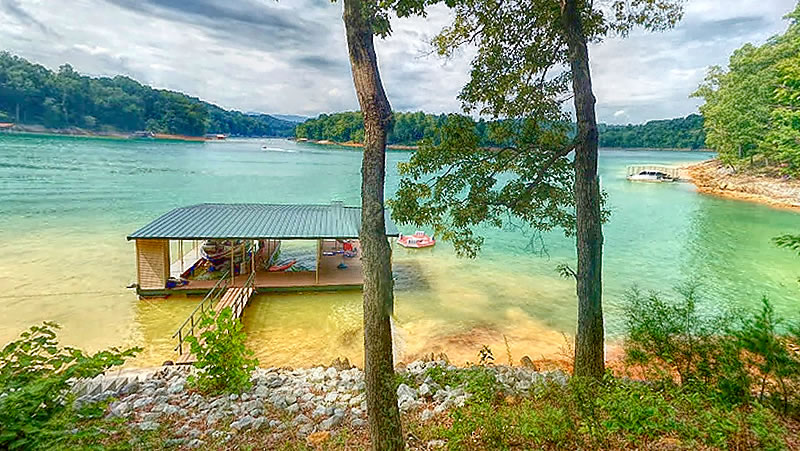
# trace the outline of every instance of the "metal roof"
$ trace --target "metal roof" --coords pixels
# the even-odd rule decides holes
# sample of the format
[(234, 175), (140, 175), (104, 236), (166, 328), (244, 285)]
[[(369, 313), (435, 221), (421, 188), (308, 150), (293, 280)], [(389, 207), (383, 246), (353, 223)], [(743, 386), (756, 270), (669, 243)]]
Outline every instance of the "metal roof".
[[(361, 222), (361, 207), (344, 207), (340, 201), (325, 205), (238, 204), (207, 203), (177, 208), (170, 211), (128, 236), (127, 240), (138, 239), (264, 239), (315, 239), (358, 238)], [(386, 211), (385, 216), (386, 236), (398, 236), (399, 232)]]

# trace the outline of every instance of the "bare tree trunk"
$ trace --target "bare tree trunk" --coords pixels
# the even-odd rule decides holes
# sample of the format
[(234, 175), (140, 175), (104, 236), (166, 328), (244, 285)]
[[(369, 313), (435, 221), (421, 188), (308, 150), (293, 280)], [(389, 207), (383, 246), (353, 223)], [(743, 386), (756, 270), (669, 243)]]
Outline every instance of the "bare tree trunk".
[(385, 233), (384, 202), (385, 158), (386, 140), (392, 117), (391, 108), (381, 82), (373, 40), (373, 33), (370, 14), (361, 0), (344, 0), (344, 19), (354, 83), (364, 120), (365, 131), (362, 168), (362, 221), (360, 234), (364, 280), (363, 299), (365, 346), (365, 373), (367, 409), (370, 438), (373, 450), (403, 450), (404, 444), (395, 389), (390, 318), (393, 308), (393, 283), (391, 267), (391, 249)]
[(602, 304), (602, 258), (603, 242), (598, 171), (598, 133), (595, 109), (595, 99), (592, 88), (587, 45), (577, 0), (562, 0), (562, 17), (568, 46), (573, 82), (574, 101), (578, 130), (578, 142), (575, 153), (575, 193), (577, 230), (576, 241), (578, 261), (577, 279), (578, 319), (575, 350), (574, 376), (601, 378), (604, 372), (604, 330)]

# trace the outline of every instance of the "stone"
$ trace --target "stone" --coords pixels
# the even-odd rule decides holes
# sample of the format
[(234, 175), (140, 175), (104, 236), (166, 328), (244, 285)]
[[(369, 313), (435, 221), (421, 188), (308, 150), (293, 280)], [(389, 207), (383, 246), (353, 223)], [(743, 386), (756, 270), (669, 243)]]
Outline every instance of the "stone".
[(183, 381), (178, 381), (180, 382), (176, 382), (169, 386), (168, 390), (168, 393), (173, 395), (181, 393), (184, 389), (184, 385)]
[(266, 423), (267, 419), (263, 417), (259, 417), (254, 419), (252, 424), (251, 425), (251, 429), (256, 430), (261, 429), (264, 425)]
[(119, 392), (122, 395), (128, 395), (132, 394), (136, 392), (140, 389), (140, 384), (136, 381), (131, 381), (133, 382), (129, 382), (124, 386), (123, 386)]
[(192, 439), (187, 445), (188, 448), (199, 448), (205, 445), (205, 442), (199, 439)]
[(138, 428), (143, 431), (153, 431), (158, 429), (159, 427), (159, 423), (155, 421), (144, 421), (138, 424)]
[(213, 411), (206, 416), (206, 423), (209, 427), (215, 424), (225, 415), (218, 411)]
[(287, 412), (291, 414), (295, 414), (299, 412), (300, 408), (299, 404), (295, 403), (287, 407)]
[(325, 378), (328, 379), (333, 379), (337, 378), (338, 374), (336, 369), (332, 367), (330, 367), (325, 370)]
[(355, 408), (351, 408), (350, 412), (353, 417), (360, 417), (363, 415), (363, 411), (361, 409), (354, 407)]
[(427, 383), (422, 383), (424, 384), (421, 384), (418, 390), (419, 395), (423, 397), (429, 397), (433, 395), (433, 392), (430, 387)]
[(428, 450), (429, 449), (431, 449), (442, 448), (446, 446), (446, 442), (443, 440), (438, 439), (436, 440), (432, 440), (427, 443)]
[(178, 413), (181, 409), (178, 407), (173, 405), (167, 404), (160, 410), (166, 415), (174, 415)]
[[(305, 415), (303, 414), (299, 414), (293, 419), (293, 423), (296, 424), (308, 424), (312, 423), (312, 420)], [(323, 413), (324, 415), (324, 410)], [(276, 421), (278, 420), (273, 420)]]
[(190, 439), (194, 439), (199, 438), (202, 434), (200, 430), (196, 429), (189, 429), (185, 434), (186, 437)]
[(356, 427), (361, 427), (365, 426), (366, 422), (363, 419), (359, 418), (354, 418), (351, 420), (351, 424)]
[(130, 410), (130, 404), (126, 402), (122, 401), (123, 402), (118, 401), (111, 404), (110, 409), (110, 416), (115, 417), (123, 417), (127, 416)]
[(141, 417), (144, 422), (154, 422), (159, 419), (162, 415), (163, 414), (159, 411), (153, 411), (142, 414)]
[(341, 414), (335, 414), (320, 423), (320, 427), (325, 430), (333, 429), (341, 424), (345, 416)]
[(413, 400), (417, 399), (417, 393), (414, 389), (403, 383), (399, 385), (397, 389), (397, 393), (398, 401), (409, 398)]
[(426, 422), (432, 419), (435, 415), (433, 410), (429, 409), (425, 409), (420, 415), (420, 419), (424, 422)]
[(331, 403), (335, 403), (338, 398), (338, 393), (334, 392), (331, 392), (326, 395), (324, 399), (325, 402), (330, 404)]
[(138, 410), (142, 408), (152, 404), (153, 403), (153, 399), (148, 397), (144, 397), (136, 400), (133, 404), (133, 408), (134, 410)]
[(183, 438), (172, 438), (165, 441), (164, 442), (164, 447), (167, 448), (176, 447), (182, 445), (187, 440)]
[(328, 414), (327, 409), (323, 406), (317, 406), (311, 414), (313, 418), (317, 418), (321, 417), (329, 415)]
[(248, 393), (245, 392), (240, 395), (240, 400), (243, 401), (248, 401), (250, 397)]
[(230, 426), (231, 429), (236, 431), (245, 430), (251, 427), (254, 421), (254, 419), (249, 415), (242, 418), (231, 423)]
[(263, 385), (259, 385), (255, 390), (254, 392), (254, 396), (261, 398), (266, 397), (269, 395), (269, 388)]
[(230, 401), (234, 401), (238, 400), (239, 396), (239, 395), (233, 393), (229, 395), (228, 398)]

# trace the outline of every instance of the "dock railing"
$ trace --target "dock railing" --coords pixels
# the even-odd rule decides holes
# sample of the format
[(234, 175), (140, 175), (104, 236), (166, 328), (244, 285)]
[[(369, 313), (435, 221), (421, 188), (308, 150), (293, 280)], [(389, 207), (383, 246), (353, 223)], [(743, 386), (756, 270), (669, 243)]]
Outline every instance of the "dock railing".
[[(173, 335), (173, 339), (177, 338), (178, 342), (174, 350), (180, 355), (182, 355), (182, 346), (188, 336), (194, 336), (195, 327), (199, 325), (204, 315), (209, 311), (213, 311), (213, 306), (223, 295), (227, 289), (230, 281), (228, 277), (228, 272), (225, 272), (219, 280), (192, 312), (189, 316)], [(188, 331), (184, 330), (188, 327)]]
[(241, 318), (243, 311), (252, 295), (252, 290), (254, 290), (255, 282), (255, 272), (251, 272), (250, 276), (247, 278), (232, 304), (232, 309), (234, 318)]

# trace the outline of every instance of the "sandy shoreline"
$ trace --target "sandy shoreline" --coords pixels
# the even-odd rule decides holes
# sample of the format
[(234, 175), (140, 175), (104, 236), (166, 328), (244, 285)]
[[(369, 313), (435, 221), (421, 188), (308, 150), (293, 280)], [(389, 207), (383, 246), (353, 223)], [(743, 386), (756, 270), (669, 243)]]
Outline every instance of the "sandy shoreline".
[(718, 160), (714, 159), (682, 167), (682, 175), (695, 185), (700, 193), (739, 200), (759, 203), (769, 205), (773, 207), (800, 211), (800, 180), (783, 179), (739, 173), (735, 173)]

